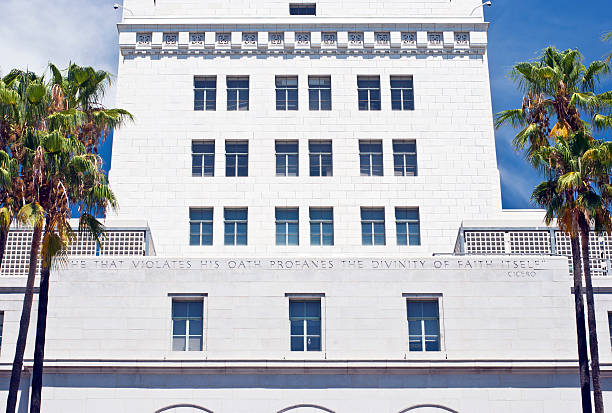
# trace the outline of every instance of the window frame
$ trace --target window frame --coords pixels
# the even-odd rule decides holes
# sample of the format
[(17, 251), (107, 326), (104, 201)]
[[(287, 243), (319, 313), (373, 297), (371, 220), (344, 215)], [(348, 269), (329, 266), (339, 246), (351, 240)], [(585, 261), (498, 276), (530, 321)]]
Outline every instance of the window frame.
[[(248, 245), (248, 207), (224, 207), (223, 214), (224, 222), (224, 246), (244, 246)], [(246, 211), (246, 218), (242, 219), (229, 219), (226, 214), (230, 211)], [(239, 233), (238, 229), (240, 224), (245, 224), (244, 243), (238, 243)], [(226, 231), (228, 223), (232, 225), (232, 239), (233, 243), (227, 243), (227, 238), (230, 234)]]
[[(225, 140), (225, 177), (248, 177), (249, 167), (249, 140)], [(228, 149), (228, 145), (239, 145), (242, 144), (246, 144), (246, 152), (230, 151)], [(246, 172), (245, 174), (239, 174), (241, 168), (244, 168)], [(229, 175), (228, 171), (233, 167), (234, 169), (234, 173)], [(240, 166), (242, 161), (246, 160), (246, 166)], [(231, 166), (229, 160), (233, 158), (233, 166)]]
[[(359, 151), (359, 158), (360, 176), (384, 176), (384, 153), (383, 144), (382, 140), (361, 139), (358, 141)], [(368, 151), (362, 151), (362, 145), (374, 145), (372, 144), (380, 145), (380, 152)], [(375, 159), (377, 162), (380, 158), (380, 169), (375, 169)], [(367, 155), (367, 164), (363, 161)], [(367, 165), (368, 172), (364, 173), (365, 168)]]
[[(386, 211), (385, 207), (360, 207), (360, 221), (362, 237), (362, 246), (386, 246), (386, 217), (385, 215)], [(379, 219), (364, 219), (364, 211), (371, 211), (382, 212), (382, 221)], [(376, 230), (377, 228), (376, 224), (379, 224), (382, 223), (382, 243), (377, 243), (376, 241), (378, 232), (377, 234)], [(368, 225), (370, 229), (369, 236), (371, 240), (371, 243), (365, 243), (366, 235), (364, 231), (364, 225)]]
[[(189, 246), (212, 246), (214, 239), (214, 207), (189, 207)], [(209, 211), (211, 215), (210, 220), (206, 219), (197, 220), (192, 218), (192, 213), (197, 211)], [(191, 244), (191, 236), (198, 235), (199, 239), (199, 244)], [(199, 234), (192, 233), (192, 225), (196, 225), (194, 224), (199, 224)], [(204, 235), (210, 235), (210, 243), (205, 245), (202, 241)], [(204, 225), (210, 225), (210, 232), (205, 234), (203, 233)]]
[[(275, 245), (280, 246), (299, 246), (299, 207), (275, 207)], [(279, 219), (279, 213), (280, 211), (295, 212), (297, 217), (294, 219)], [(295, 235), (296, 243), (290, 243), (291, 235)], [(296, 229), (295, 234), (290, 231), (291, 225), (294, 225)], [(283, 235), (283, 242), (279, 243), (279, 235)], [(279, 232), (279, 228), (283, 228), (282, 232)]]
[[(206, 344), (205, 335), (206, 330), (205, 326), (206, 316), (206, 305), (205, 305), (207, 294), (195, 294), (187, 293), (188, 294), (179, 293), (175, 294), (171, 293), (168, 295), (170, 299), (170, 352), (176, 354), (201, 352), (206, 351)], [(200, 346), (200, 350), (190, 350), (189, 342), (189, 338), (192, 337), (189, 333), (191, 324), (190, 320), (197, 320), (197, 317), (174, 317), (174, 305), (179, 302), (198, 303), (201, 305), (201, 317), (199, 318), (201, 321)], [(185, 327), (185, 335), (178, 335), (174, 333), (174, 327), (176, 318), (184, 319), (187, 321)], [(185, 350), (174, 350), (174, 343), (175, 337), (185, 337)]]
[[(431, 293), (404, 293), (402, 296), (406, 303), (406, 312), (407, 352), (414, 354), (423, 354), (430, 353), (439, 354), (445, 351), (444, 322), (444, 316), (443, 295), (440, 293), (429, 294)], [(425, 334), (425, 318), (421, 319), (421, 334), (421, 350), (410, 350), (410, 331), (409, 322), (411, 317), (409, 317), (409, 302), (436, 302), (437, 306), (437, 318), (438, 322), (437, 324), (438, 332), (437, 336), (438, 342), (438, 350), (426, 350), (426, 337), (429, 334)]]
[[(332, 111), (332, 102), (331, 79), (331, 75), (309, 75), (308, 78), (309, 111)], [(311, 84), (311, 80), (314, 83), (315, 80), (324, 80), (322, 79), (329, 80), (329, 86), (317, 85)], [(323, 99), (323, 94), (327, 91), (329, 95), (329, 99)], [(328, 105), (323, 106), (323, 102), (328, 102)], [(314, 104), (312, 103), (316, 103), (316, 109)], [(314, 100), (313, 97), (317, 97)]]
[[(201, 75), (203, 76), (195, 75), (194, 78), (194, 111), (216, 111), (217, 97), (217, 75)], [(214, 79), (214, 88), (208, 87), (196, 87), (196, 81), (210, 81)], [(201, 101), (196, 99), (198, 91), (202, 91), (203, 95), (202, 103), (201, 108), (196, 104)], [(209, 95), (213, 94), (212, 99), (209, 99)], [(211, 101), (212, 105), (208, 106)]]
[[(325, 293), (301, 293), (295, 294), (291, 293), (287, 293), (284, 295), (288, 298), (287, 303), (287, 308), (289, 335), (289, 354), (302, 355), (306, 353), (323, 355), (325, 350), (325, 301)], [(319, 303), (319, 341), (320, 345), (318, 350), (308, 350), (308, 332), (307, 317), (292, 317), (299, 320), (292, 320), (291, 313), (291, 302), (312, 302), (314, 301)], [(303, 345), (302, 350), (293, 350), (291, 337), (299, 337), (303, 335)], [(302, 334), (292, 334), (291, 328), (292, 326), (292, 321), (299, 321), (301, 318), (303, 322), (302, 327)], [(318, 337), (315, 334), (310, 336)]]
[[(390, 75), (390, 83), (391, 109), (394, 111), (415, 111), (414, 90), (414, 79), (412, 75)], [(394, 87), (393, 84), (394, 80), (397, 81), (410, 81), (411, 86), (405, 87)], [(399, 108), (395, 107), (393, 103), (399, 101)], [(394, 99), (394, 95), (399, 93), (399, 99)]]
[[(380, 111), (382, 106), (381, 95), (381, 90), (380, 75), (357, 75), (358, 110), (362, 111)], [(360, 81), (372, 81), (375, 80), (378, 82), (378, 87), (360, 86)], [(364, 92), (368, 98), (365, 101), (362, 97)], [(378, 96), (377, 98), (375, 97), (376, 93), (373, 92), (377, 92)]]
[[(314, 177), (329, 177), (333, 176), (333, 144), (331, 140), (319, 140), (313, 139), (308, 141), (309, 157), (309, 176)], [(312, 146), (315, 145), (326, 145), (329, 144), (329, 152), (317, 151), (313, 151)], [(325, 166), (324, 168), (323, 159), (327, 160), (327, 155), (329, 158), (329, 167)], [(329, 171), (331, 173), (323, 175), (323, 171), (325, 167), (325, 171)], [(316, 167), (318, 174), (314, 174), (314, 176), (312, 172)], [(315, 159), (318, 164), (318, 166), (312, 163)]]
[[(334, 207), (310, 207), (309, 210), (310, 246), (334, 246), (335, 242), (334, 225)], [(331, 211), (331, 219), (314, 219), (312, 216), (313, 211)], [(331, 224), (331, 244), (324, 243), (325, 237), (324, 229), (326, 224)], [(313, 243), (313, 226), (318, 226), (319, 231), (317, 239), (318, 239), (318, 243)]]
[[(276, 176), (291, 177), (295, 177), (299, 176), (299, 141), (295, 140), (275, 140), (275, 158)], [(295, 145), (295, 152), (283, 151), (279, 151), (279, 145), (290, 145), (288, 144)], [(295, 161), (295, 174), (291, 173), (290, 172), (291, 161)], [(279, 173), (279, 159), (284, 163), (282, 172)]]
[[(415, 139), (394, 139), (392, 142), (394, 165), (394, 176), (418, 176), (418, 149)], [(397, 150), (395, 145), (410, 144), (414, 142), (414, 152), (409, 152)], [(414, 165), (409, 165), (408, 161), (410, 157), (414, 157)], [(401, 159), (401, 166), (397, 161)]]
[[(289, 3), (289, 15), (292, 16), (316, 16), (316, 3)], [(314, 13), (294, 13), (293, 10), (312, 10), (310, 9), (314, 9)]]
[[(397, 244), (399, 246), (421, 246), (421, 238), (420, 211), (420, 207), (395, 207), (396, 236)], [(402, 218), (398, 218), (398, 212), (402, 210), (416, 210), (417, 215), (417, 219)], [(411, 237), (414, 233), (411, 232), (410, 224), (416, 224), (419, 232), (415, 234), (418, 236), (418, 243), (411, 243)], [(400, 225), (405, 225), (406, 230), (405, 234), (406, 238), (406, 243), (400, 243), (400, 233), (399, 229)]]
[[(191, 148), (192, 158), (192, 177), (215, 177), (215, 155), (216, 147), (215, 140), (192, 140)], [(212, 144), (212, 152), (195, 152), (194, 146), (198, 144)], [(200, 157), (200, 174), (197, 174), (194, 172), (195, 168), (199, 168), (195, 164), (196, 157)], [(211, 172), (210, 174), (206, 172), (208, 167)], [(212, 169), (209, 168), (212, 166)]]
[[(249, 111), (250, 103), (250, 76), (239, 76), (241, 75), (233, 76), (226, 76), (227, 109), (227, 111)], [(230, 81), (244, 81), (245, 79), (247, 83), (247, 87), (230, 87)], [(230, 100), (230, 95), (233, 91), (235, 94), (235, 103), (233, 98)]]
[[(275, 75), (275, 81), (276, 111), (299, 111), (299, 79), (297, 75)], [(295, 99), (289, 99), (292, 91), (295, 95)], [(288, 81), (295, 81), (295, 85), (289, 85)], [(283, 82), (284, 80), (285, 84), (278, 84)]]

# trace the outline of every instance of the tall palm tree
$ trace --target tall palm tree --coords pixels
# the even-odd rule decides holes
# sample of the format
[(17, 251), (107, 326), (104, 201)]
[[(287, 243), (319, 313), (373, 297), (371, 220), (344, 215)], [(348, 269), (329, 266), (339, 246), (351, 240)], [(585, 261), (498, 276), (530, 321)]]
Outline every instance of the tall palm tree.
[[(608, 41), (612, 40), (612, 31), (607, 33), (606, 33), (602, 36), (602, 40), (604, 41)], [(612, 58), (612, 52), (606, 57), (606, 61), (609, 62)]]
[[(595, 92), (600, 76), (609, 73), (609, 66), (604, 61), (594, 61), (587, 68), (582, 62), (582, 57), (577, 50), (560, 51), (550, 47), (545, 49), (541, 58), (534, 62), (525, 62), (515, 65), (510, 75), (524, 94), (522, 108), (500, 112), (496, 116), (496, 127), (508, 124), (521, 130), (514, 138), (513, 143), (518, 152), (522, 152), (529, 163), (535, 168), (546, 173), (548, 168), (546, 160), (542, 158), (542, 151), (552, 147), (558, 141), (570, 141), (587, 133), (592, 126), (581, 118), (583, 114), (598, 128), (605, 128), (609, 118), (601, 113), (608, 113), (612, 105), (612, 94), (608, 92), (597, 94)], [(577, 219), (559, 223), (570, 235), (572, 250), (578, 349), (583, 412), (591, 412), (590, 385), (581, 273), (584, 266), (587, 288), (587, 299), (589, 334), (596, 339), (589, 340), (591, 353), (595, 409), (597, 413), (603, 413), (603, 402), (599, 374), (598, 347), (596, 337), (596, 327), (590, 282), (590, 268), (587, 254), (585, 260), (587, 265), (581, 264), (581, 255), (588, 251), (588, 242), (582, 252), (580, 248), (581, 229), (586, 230)], [(571, 193), (553, 194), (548, 192), (548, 198), (542, 198), (541, 201), (573, 205), (577, 201)]]
[(100, 142), (107, 133), (132, 118), (130, 113), (122, 109), (107, 109), (100, 102), (111, 78), (109, 73), (71, 64), (64, 75), (51, 63), (52, 82), (53, 112), (48, 118), (50, 129), (61, 132), (63, 136), (78, 144), (80, 151), (54, 163), (52, 180), (55, 186), (51, 186), (48, 199), (45, 205), (46, 219), (42, 251), (42, 261), (38, 315), (32, 382), (31, 413), (39, 413), (41, 406), (42, 380), (48, 299), (49, 281), (53, 261), (56, 257), (60, 257), (71, 237), (72, 232), (69, 223), (71, 207), (77, 206), (80, 217), (80, 230), (87, 230), (98, 241), (103, 229), (101, 225), (94, 217), (105, 214), (109, 207), (116, 208), (117, 204), (114, 195), (110, 189), (102, 169), (102, 160), (95, 154)]

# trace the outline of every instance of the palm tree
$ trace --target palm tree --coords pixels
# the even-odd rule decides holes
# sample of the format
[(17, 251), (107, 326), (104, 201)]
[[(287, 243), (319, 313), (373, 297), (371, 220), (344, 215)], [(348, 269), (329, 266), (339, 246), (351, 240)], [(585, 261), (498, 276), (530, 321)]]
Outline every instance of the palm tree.
[(37, 328), (35, 346), (31, 401), (31, 413), (40, 413), (41, 402), (42, 381), (49, 283), (50, 274), (54, 258), (62, 256), (62, 252), (70, 241), (72, 232), (69, 223), (71, 207), (77, 206), (80, 216), (79, 229), (88, 231), (98, 241), (103, 230), (102, 225), (93, 217), (105, 214), (109, 207), (116, 208), (117, 204), (114, 195), (107, 184), (106, 177), (103, 172), (101, 158), (95, 154), (100, 141), (110, 130), (118, 127), (128, 119), (132, 119), (131, 114), (123, 109), (108, 109), (102, 106), (100, 100), (110, 82), (111, 76), (106, 72), (71, 64), (67, 70), (65, 76), (51, 63), (50, 68), (52, 75), (53, 112), (48, 118), (51, 130), (58, 131), (80, 149), (64, 158), (54, 160), (52, 171), (54, 184), (49, 188), (49, 195), (45, 205), (46, 219), (42, 251), (42, 261)]
[[(608, 32), (610, 33), (606, 33), (602, 36), (602, 40), (604, 41), (608, 41), (612, 40), (612, 32)], [(612, 58), (612, 52), (606, 57), (606, 61), (609, 62)]]
[[(610, 72), (607, 63), (602, 61), (594, 61), (587, 67), (583, 66), (581, 54), (576, 50), (559, 51), (550, 47), (545, 49), (541, 58), (535, 62), (525, 62), (515, 65), (510, 75), (524, 93), (522, 108), (500, 112), (496, 116), (496, 128), (506, 124), (522, 129), (513, 140), (514, 148), (523, 153), (530, 165), (546, 174), (550, 168), (542, 153), (550, 148), (557, 142), (566, 141), (573, 145), (572, 140), (587, 134), (591, 127), (580, 115), (586, 114), (597, 128), (605, 128), (610, 119), (600, 113), (607, 113), (612, 106), (611, 92), (596, 94), (595, 90), (601, 76)], [(580, 220), (574, 218), (558, 224), (570, 234), (572, 249), (578, 350), (583, 412), (591, 412), (590, 386), (582, 284), (581, 252), (586, 263), (584, 267), (587, 290), (588, 321), (590, 337), (595, 337), (589, 341), (591, 353), (595, 409), (597, 413), (603, 413), (603, 401), (600, 384), (598, 350), (593, 300), (589, 296), (592, 292), (588, 254), (584, 258), (584, 253), (588, 251), (588, 242), (580, 249), (580, 238), (588, 235)], [(546, 197), (534, 197), (535, 202), (545, 206), (547, 202), (556, 205), (576, 205), (575, 193), (550, 193), (557, 183), (546, 181), (550, 187)], [(556, 170), (560, 177), (571, 170), (564, 171)], [(544, 191), (546, 187), (539, 187), (539, 191)]]

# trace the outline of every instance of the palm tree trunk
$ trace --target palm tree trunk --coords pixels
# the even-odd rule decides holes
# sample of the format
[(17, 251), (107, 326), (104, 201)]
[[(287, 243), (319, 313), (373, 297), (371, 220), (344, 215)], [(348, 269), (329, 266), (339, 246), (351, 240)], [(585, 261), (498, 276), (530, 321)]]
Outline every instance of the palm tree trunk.
[(40, 248), (40, 243), (42, 231), (42, 227), (34, 227), (30, 251), (29, 268), (24, 297), (18, 335), (13, 363), (6, 408), (6, 413), (15, 413), (17, 398), (22, 370), (23, 365), (23, 361), (30, 319), (33, 297), (33, 292), (37, 265)]
[(48, 306), (49, 281), (50, 275), (50, 269), (43, 266), (41, 270), (40, 288), (38, 306), (38, 315), (33, 368), (31, 395), (30, 413), (40, 413), (41, 407), (41, 398), (43, 374), (44, 351), (46, 335), (46, 326)]
[(571, 238), (573, 269), (574, 293), (578, 351), (582, 408), (582, 413), (591, 413), (592, 409), (590, 389), (590, 377), (588, 363), (587, 341), (586, 336), (585, 319), (583, 295), (580, 253), (580, 245), (578, 236), (572, 236)]
[(5, 252), (8, 239), (9, 231), (10, 230), (0, 230), (0, 268), (2, 265), (3, 259)]
[(587, 311), (587, 319), (589, 331), (589, 343), (591, 359), (591, 369), (593, 388), (595, 413), (604, 413), (603, 400), (600, 379), (600, 371), (597, 334), (595, 314), (594, 298), (589, 257), (589, 231), (588, 224), (582, 223), (580, 227), (582, 247), (581, 248), (582, 261), (583, 265), (586, 291)]

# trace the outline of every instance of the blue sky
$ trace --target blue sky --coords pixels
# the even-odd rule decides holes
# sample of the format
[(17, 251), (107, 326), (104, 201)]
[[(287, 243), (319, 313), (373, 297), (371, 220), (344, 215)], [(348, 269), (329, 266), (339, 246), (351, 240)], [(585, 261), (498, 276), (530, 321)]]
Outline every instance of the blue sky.
[[(612, 43), (603, 43), (600, 39), (603, 32), (612, 31), (612, 0), (493, 0), (493, 6), (485, 9), (486, 20), (491, 23), (489, 31), (489, 57), (493, 112), (521, 106), (521, 95), (506, 75), (516, 62), (535, 59), (543, 48), (551, 44), (561, 49), (578, 48), (588, 61), (599, 59), (612, 50)], [(121, 14), (113, 9), (114, 0), (1, 0), (3, 16), (0, 34), (0, 74), (8, 72), (13, 67), (29, 68), (39, 72), (44, 70), (49, 60), (64, 68), (70, 60), (82, 65), (89, 65), (116, 73), (118, 56), (116, 23)], [(510, 144), (515, 132), (506, 128), (495, 132), (498, 163), (501, 175), (503, 207), (508, 208), (530, 208), (529, 196), (534, 185), (539, 182), (538, 177), (512, 148)], [(109, 161), (112, 138), (108, 138), (100, 153)], [(112, 105), (114, 101), (114, 89), (110, 89), (105, 104)], [(603, 83), (602, 88), (612, 89), (612, 75)]]

